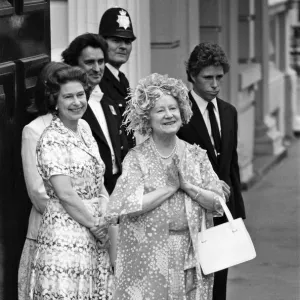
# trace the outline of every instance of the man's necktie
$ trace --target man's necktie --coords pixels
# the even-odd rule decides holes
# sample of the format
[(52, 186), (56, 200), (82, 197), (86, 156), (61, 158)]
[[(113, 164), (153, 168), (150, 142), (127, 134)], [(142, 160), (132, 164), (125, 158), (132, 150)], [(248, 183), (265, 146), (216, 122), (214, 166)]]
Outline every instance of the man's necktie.
[(214, 111), (214, 104), (211, 102), (209, 102), (207, 106), (208, 111), (209, 113), (209, 117), (211, 126), (211, 130), (214, 142), (215, 149), (217, 153), (217, 156), (219, 156), (221, 152), (221, 138), (219, 129), (218, 125)]

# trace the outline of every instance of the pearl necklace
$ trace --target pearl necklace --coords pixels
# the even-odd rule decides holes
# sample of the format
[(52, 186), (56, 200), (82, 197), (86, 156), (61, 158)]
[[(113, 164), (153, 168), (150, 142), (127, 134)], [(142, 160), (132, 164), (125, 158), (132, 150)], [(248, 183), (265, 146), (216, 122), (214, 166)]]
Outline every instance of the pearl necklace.
[(163, 159), (167, 159), (171, 157), (176, 153), (177, 147), (177, 142), (176, 140), (175, 145), (173, 149), (169, 155), (165, 156), (161, 154), (158, 150), (154, 141), (152, 137), (151, 136), (151, 141), (154, 147), (155, 152), (157, 153), (159, 157)]
[(78, 127), (77, 128), (76, 132), (67, 126), (65, 124), (65, 126), (72, 135), (77, 138), (81, 141), (82, 141), (82, 137), (80, 131)]

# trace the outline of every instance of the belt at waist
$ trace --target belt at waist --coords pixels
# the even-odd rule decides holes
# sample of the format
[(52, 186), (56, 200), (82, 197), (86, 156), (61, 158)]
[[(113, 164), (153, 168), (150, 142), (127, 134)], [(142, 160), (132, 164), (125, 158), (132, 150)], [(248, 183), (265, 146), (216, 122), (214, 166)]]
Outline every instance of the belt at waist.
[(185, 235), (189, 234), (189, 230), (187, 229), (183, 229), (185, 230), (179, 230), (177, 231), (173, 230), (169, 230), (169, 235)]
[[(100, 204), (100, 198), (102, 197), (93, 197), (95, 198), (85, 199), (81, 198), (82, 202), (86, 205)], [(47, 205), (51, 205), (51, 203), (56, 203), (60, 205), (61, 206), (62, 204), (60, 200), (55, 198), (52, 198), (48, 200)]]
[[(90, 201), (95, 202), (100, 201), (98, 200), (102, 197), (100, 195), (99, 197), (95, 197), (86, 199), (87, 198), (81, 198), (82, 201)], [(56, 198), (51, 198), (48, 200), (53, 201), (60, 202), (60, 200)]]

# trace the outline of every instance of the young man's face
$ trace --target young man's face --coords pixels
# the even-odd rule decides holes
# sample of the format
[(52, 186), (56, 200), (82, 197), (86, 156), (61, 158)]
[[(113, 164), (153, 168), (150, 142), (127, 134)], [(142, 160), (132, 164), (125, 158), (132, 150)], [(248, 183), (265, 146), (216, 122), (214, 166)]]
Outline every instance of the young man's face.
[(193, 89), (195, 92), (197, 94), (202, 98), (207, 101), (211, 101), (212, 100), (218, 95), (224, 74), (224, 71), (222, 66), (208, 66), (201, 70), (199, 74), (196, 76), (191, 76), (194, 82), (193, 83)]
[(108, 62), (112, 65), (118, 69), (122, 66), (121, 65), (127, 62), (129, 58), (132, 48), (132, 40), (127, 38), (115, 37), (108, 37), (106, 39), (108, 46), (108, 54), (107, 52), (108, 58)]
[(99, 84), (103, 76), (105, 65), (104, 56), (103, 51), (99, 48), (94, 48), (90, 46), (88, 46), (82, 50), (80, 55), (78, 58), (78, 66), (85, 70), (88, 76), (88, 81), (90, 86), (94, 87)]

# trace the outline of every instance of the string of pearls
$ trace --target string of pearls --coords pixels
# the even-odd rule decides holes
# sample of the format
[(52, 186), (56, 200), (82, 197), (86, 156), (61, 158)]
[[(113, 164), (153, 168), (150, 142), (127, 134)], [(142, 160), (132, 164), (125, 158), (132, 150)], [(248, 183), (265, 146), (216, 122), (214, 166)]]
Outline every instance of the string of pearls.
[(69, 126), (64, 125), (72, 135), (79, 139), (81, 142), (82, 140), (82, 138), (81, 133), (78, 127), (77, 126), (77, 130), (75, 131), (68, 127)]
[(158, 155), (160, 158), (164, 159), (168, 159), (174, 155), (176, 153), (177, 149), (177, 140), (174, 147), (170, 154), (166, 156), (162, 155), (158, 150), (154, 141), (152, 137), (151, 140), (151, 141), (153, 145), (155, 151)]

